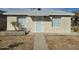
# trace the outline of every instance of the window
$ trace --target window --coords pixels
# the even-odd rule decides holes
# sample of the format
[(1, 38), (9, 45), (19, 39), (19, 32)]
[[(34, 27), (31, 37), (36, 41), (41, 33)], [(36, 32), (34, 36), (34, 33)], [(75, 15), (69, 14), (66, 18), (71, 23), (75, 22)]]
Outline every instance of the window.
[(18, 18), (18, 26), (21, 26), (26, 27), (26, 17), (25, 16), (21, 16), (19, 17)]
[(52, 18), (52, 26), (55, 27), (60, 27), (61, 23), (61, 18), (59, 17), (54, 17), (56, 18)]

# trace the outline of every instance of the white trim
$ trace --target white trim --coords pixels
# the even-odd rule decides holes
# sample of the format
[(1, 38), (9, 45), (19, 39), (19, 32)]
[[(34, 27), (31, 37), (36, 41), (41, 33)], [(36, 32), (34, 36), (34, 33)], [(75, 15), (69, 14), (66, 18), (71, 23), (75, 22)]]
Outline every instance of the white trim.
[[(20, 13), (20, 11), (18, 12), (11, 12), (1, 13), (4, 15), (23, 15), (36, 16), (43, 16), (56, 15), (67, 15), (74, 16), (75, 14), (71, 12), (61, 11), (54, 11), (56, 10), (49, 11), (51, 10), (47, 11), (25, 11), (24, 13), (22, 9)], [(16, 10), (15, 9), (15, 11), (16, 11)]]

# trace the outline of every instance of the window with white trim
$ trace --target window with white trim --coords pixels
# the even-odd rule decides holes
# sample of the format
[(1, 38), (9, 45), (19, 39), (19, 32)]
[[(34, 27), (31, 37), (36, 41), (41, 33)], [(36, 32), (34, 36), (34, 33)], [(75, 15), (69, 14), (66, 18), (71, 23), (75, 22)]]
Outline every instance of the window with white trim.
[(52, 17), (52, 27), (57, 27), (55, 28), (60, 27), (61, 23), (61, 17)]
[(27, 19), (26, 21), (26, 16), (19, 16), (18, 19), (18, 26), (21, 26), (26, 27), (27, 23), (26, 24)]

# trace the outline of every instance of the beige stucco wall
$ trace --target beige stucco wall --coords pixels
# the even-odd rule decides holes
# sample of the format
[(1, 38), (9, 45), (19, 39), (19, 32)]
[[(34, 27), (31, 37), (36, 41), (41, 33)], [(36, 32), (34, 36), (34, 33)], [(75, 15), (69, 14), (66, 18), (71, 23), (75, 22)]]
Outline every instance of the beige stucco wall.
[(61, 32), (66, 33), (70, 33), (71, 31), (71, 17), (62, 17), (61, 20)]
[[(52, 25), (52, 21), (50, 20), (48, 22), (47, 20), (44, 24), (44, 32), (53, 33), (60, 33), (61, 32), (60, 29), (62, 27), (54, 28)], [(47, 18), (49, 19), (51, 18)]]
[[(10, 23), (12, 22), (17, 22), (17, 16), (7, 16), (7, 30), (15, 30), (14, 26)], [(28, 30), (30, 30), (32, 32), (36, 31), (35, 30), (34, 25), (35, 27), (34, 22), (32, 19), (32, 17), (27, 16), (26, 18), (27, 22), (25, 23), (29, 24), (27, 26)]]
[[(53, 33), (70, 33), (71, 31), (71, 19), (70, 21), (71, 17), (61, 17), (61, 26), (57, 28), (52, 27), (52, 24), (51, 19), (50, 21), (48, 17), (43, 20), (45, 20), (47, 21), (44, 21), (44, 32)], [(34, 17), (27, 16), (29, 17), (25, 17), (27, 18), (25, 19), (29, 21), (27, 22), (28, 26), (27, 25), (28, 30), (30, 30), (32, 32), (36, 32), (35, 29), (36, 29), (35, 26), (36, 24), (34, 20), (33, 21)], [(7, 16), (7, 30), (15, 30), (13, 25), (10, 23), (13, 21), (17, 21), (17, 16)], [(48, 19), (49, 20), (47, 20), (47, 19)]]
[(29, 21), (27, 22), (28, 24), (28, 30), (32, 31), (30, 32), (35, 32), (35, 24), (32, 17), (29, 16), (25, 18)]
[(13, 25), (10, 23), (13, 22), (17, 21), (17, 17), (15, 16), (7, 16), (7, 30), (15, 30)]
[(61, 17), (61, 21), (60, 19), (61, 23), (60, 27), (55, 28), (55, 27), (52, 26), (52, 22), (50, 21), (46, 21), (44, 24), (44, 28), (45, 26), (44, 31), (44, 32), (55, 33), (70, 33), (71, 31), (71, 17)]

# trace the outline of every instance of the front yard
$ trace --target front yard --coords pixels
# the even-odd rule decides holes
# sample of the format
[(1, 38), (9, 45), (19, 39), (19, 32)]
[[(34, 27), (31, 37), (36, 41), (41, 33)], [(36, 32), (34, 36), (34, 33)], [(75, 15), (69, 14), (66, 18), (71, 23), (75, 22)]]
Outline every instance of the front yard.
[[(42, 35), (42, 33), (40, 34), (39, 35), (38, 39), (42, 40), (42, 38), (44, 35), (46, 43), (50, 51), (51, 50), (79, 50), (79, 35), (55, 35), (49, 34), (51, 35), (45, 34), (44, 33), (43, 36), (39, 36)], [(1, 36), (0, 34), (0, 50), (33, 50), (34, 49), (34, 44), (35, 42), (34, 37), (38, 34), (33, 34), (31, 35), (22, 35), (24, 36), (20, 35), (14, 35), (16, 36), (12, 35), (13, 36), (9, 35), (3, 35)], [(35, 45), (36, 47), (38, 43), (40, 43), (42, 42), (37, 42), (37, 44)], [(39, 46), (41, 47), (43, 46), (40, 46), (41, 44)], [(41, 48), (40, 50), (42, 50)], [(38, 48), (39, 48), (39, 47), (38, 47)]]
[(46, 35), (46, 41), (48, 45), (48, 48), (51, 50), (79, 50), (79, 36), (69, 35)]
[(0, 50), (32, 50), (33, 48), (33, 46), (34, 42), (32, 38), (34, 37), (31, 35), (26, 35), (24, 36), (0, 36)]

